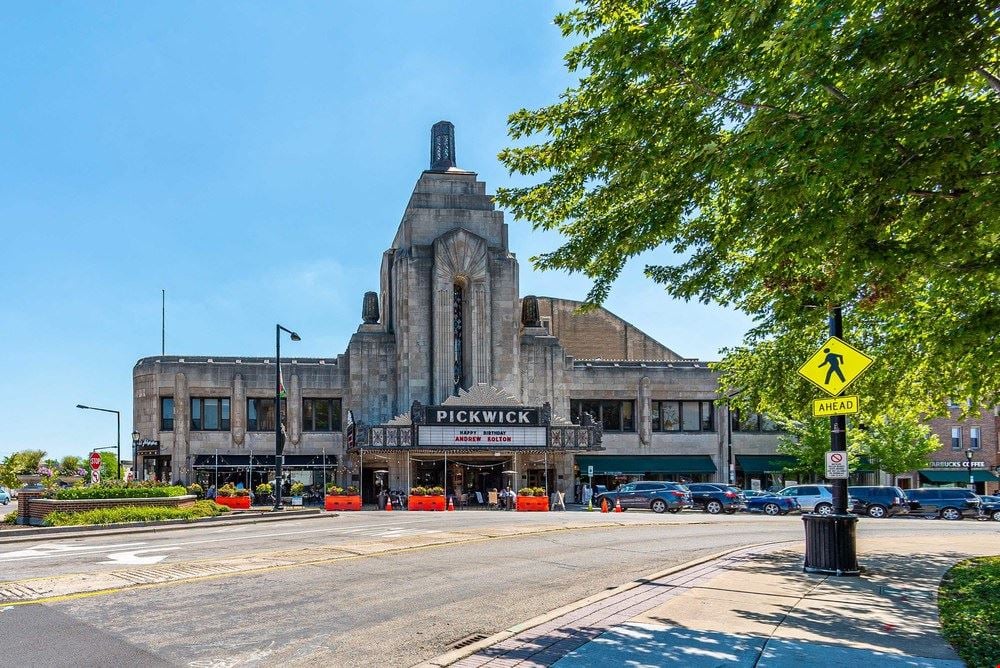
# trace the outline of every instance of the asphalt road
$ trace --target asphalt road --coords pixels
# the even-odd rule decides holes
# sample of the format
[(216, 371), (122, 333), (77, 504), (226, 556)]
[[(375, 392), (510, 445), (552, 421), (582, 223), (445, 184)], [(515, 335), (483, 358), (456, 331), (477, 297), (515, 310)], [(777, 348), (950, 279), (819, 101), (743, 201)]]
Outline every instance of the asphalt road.
[[(803, 539), (799, 517), (709, 516), (697, 512), (661, 517), (644, 511), (618, 514), (465, 512), (461, 513), (366, 513), (238, 527), (208, 527), (171, 532), (21, 543), (0, 547), (0, 579), (7, 581), (144, 568), (149, 564), (176, 565), (223, 556), (248, 559), (281, 551), (337, 549), (362, 544), (399, 545), (400, 550), (290, 567), (139, 588), (121, 588), (77, 598), (68, 596), (52, 602), (4, 607), (0, 613), (0, 665), (163, 665), (216, 667), (265, 664), (351, 666), (371, 664), (407, 666), (450, 649), (455, 642), (474, 634), (488, 635), (549, 610), (661, 569), (728, 548), (769, 541)], [(921, 535), (937, 540), (957, 533), (974, 533), (1000, 545), (1000, 523), (905, 519), (861, 520), (858, 536)], [(470, 540), (441, 546), (407, 548), (411, 541), (467, 532)], [(581, 528), (511, 536), (569, 522)]]

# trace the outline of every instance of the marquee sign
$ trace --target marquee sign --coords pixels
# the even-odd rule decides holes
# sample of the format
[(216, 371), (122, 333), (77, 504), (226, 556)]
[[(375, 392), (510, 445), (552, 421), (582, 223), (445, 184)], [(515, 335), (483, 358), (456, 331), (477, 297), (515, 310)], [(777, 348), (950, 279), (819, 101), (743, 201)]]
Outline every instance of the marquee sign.
[(423, 409), (427, 425), (467, 425), (471, 426), (482, 425), (511, 426), (536, 426), (541, 425), (540, 409), (536, 408), (510, 407), (485, 407), (428, 406)]
[(523, 427), (503, 426), (497, 427), (420, 425), (418, 429), (417, 439), (420, 446), (462, 446), (491, 448), (496, 447), (511, 447), (515, 446), (546, 447), (546, 427), (528, 426)]

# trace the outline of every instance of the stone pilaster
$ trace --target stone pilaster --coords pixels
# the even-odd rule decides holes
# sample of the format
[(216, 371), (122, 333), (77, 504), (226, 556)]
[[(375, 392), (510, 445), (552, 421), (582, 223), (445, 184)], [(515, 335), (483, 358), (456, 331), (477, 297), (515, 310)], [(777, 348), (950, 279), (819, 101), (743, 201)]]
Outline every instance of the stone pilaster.
[(301, 416), (302, 408), (302, 400), (301, 385), (298, 373), (293, 373), (290, 380), (290, 385), (287, 398), (287, 411), (289, 423), (289, 437), (292, 445), (298, 445), (301, 439), (302, 431), (302, 420)]
[(640, 379), (638, 386), (636, 422), (641, 446), (650, 446), (652, 437), (651, 420), (651, 403), (650, 388), (651, 382), (648, 376), (645, 376)]
[(174, 455), (171, 461), (171, 471), (172, 479), (178, 479), (188, 482), (191, 476), (191, 455), (189, 434), (190, 428), (190, 396), (187, 378), (184, 373), (176, 373), (174, 385)]
[(236, 373), (233, 378), (231, 406), (231, 435), (234, 446), (241, 446), (245, 443), (246, 427), (246, 385), (242, 374)]

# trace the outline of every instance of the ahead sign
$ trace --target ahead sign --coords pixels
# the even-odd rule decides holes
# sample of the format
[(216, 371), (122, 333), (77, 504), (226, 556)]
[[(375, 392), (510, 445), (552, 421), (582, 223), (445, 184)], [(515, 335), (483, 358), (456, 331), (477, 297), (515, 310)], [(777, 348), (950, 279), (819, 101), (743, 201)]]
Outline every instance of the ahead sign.
[(849, 476), (847, 452), (836, 451), (838, 452), (826, 452), (826, 466), (825, 477), (828, 479), (847, 479)]

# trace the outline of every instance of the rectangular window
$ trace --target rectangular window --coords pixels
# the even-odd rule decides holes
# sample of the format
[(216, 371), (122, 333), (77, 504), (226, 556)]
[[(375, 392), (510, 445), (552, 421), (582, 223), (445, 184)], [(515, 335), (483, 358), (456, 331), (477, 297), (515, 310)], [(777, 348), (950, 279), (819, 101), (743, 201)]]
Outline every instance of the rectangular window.
[(228, 431), (230, 427), (230, 398), (193, 398), (190, 400), (191, 406), (191, 431)]
[(303, 399), (303, 431), (341, 431), (341, 399), (309, 399)]
[(160, 431), (173, 431), (174, 409), (173, 397), (161, 397), (160, 402), (161, 417), (160, 424)]
[(634, 401), (607, 401), (585, 400), (571, 400), (571, 417), (574, 423), (581, 424), (582, 414), (587, 413), (591, 415), (595, 421), (600, 421), (605, 432), (635, 432)]
[(970, 427), (970, 448), (976, 450), (980, 449), (980, 427)]
[(961, 427), (951, 427), (951, 446), (953, 450), (959, 450), (962, 448)]
[[(274, 402), (274, 398), (247, 398), (247, 427), (248, 431), (274, 431), (275, 427)], [(281, 399), (280, 408), (283, 416), (286, 414), (287, 407), (285, 399)]]
[(660, 425), (660, 402), (652, 401), (651, 404), (651, 429), (655, 432), (661, 430)]
[[(658, 414), (658, 421), (653, 424), (653, 431), (670, 431), (707, 432), (715, 431), (714, 422), (714, 403), (710, 401), (653, 401), (654, 416)], [(734, 422), (738, 419), (734, 415)]]

